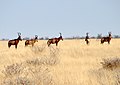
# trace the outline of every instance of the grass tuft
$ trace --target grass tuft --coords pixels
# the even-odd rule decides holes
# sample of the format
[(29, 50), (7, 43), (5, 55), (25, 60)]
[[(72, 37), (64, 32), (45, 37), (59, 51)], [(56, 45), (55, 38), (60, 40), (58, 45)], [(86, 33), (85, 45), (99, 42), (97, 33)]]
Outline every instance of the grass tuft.
[(11, 76), (16, 75), (21, 73), (24, 68), (22, 65), (22, 63), (20, 64), (16, 63), (8, 66), (5, 66), (5, 69), (1, 72), (5, 74), (5, 76)]
[(101, 62), (103, 68), (106, 69), (114, 70), (115, 69), (120, 68), (120, 58), (106, 58), (108, 59), (103, 59), (103, 62)]

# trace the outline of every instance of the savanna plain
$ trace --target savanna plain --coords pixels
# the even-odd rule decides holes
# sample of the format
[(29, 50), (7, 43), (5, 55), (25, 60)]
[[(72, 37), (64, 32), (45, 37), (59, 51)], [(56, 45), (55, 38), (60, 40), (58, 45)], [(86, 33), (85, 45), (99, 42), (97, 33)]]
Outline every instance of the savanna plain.
[(24, 43), (26, 42), (24, 41), (20, 41), (18, 45), (18, 49), (17, 49), (13, 46), (12, 45), (9, 49), (7, 45), (8, 41), (0, 41), (0, 85), (120, 85), (120, 39), (113, 39), (111, 40), (111, 44), (109, 44), (105, 42), (104, 44), (100, 44), (100, 40), (98, 39), (90, 39), (90, 44), (86, 46), (84, 39), (77, 39), (73, 40), (64, 40), (59, 42), (57, 48), (53, 43), (49, 48), (46, 43), (48, 41), (44, 40), (40, 40), (36, 42), (34, 46), (29, 46), (25, 47)]

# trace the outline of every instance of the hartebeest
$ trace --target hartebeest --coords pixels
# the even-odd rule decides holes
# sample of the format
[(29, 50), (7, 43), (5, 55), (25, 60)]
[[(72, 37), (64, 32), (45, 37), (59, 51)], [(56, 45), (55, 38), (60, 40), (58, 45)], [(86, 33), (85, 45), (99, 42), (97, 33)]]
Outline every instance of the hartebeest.
[(88, 33), (86, 33), (86, 37), (85, 38), (86, 44), (89, 44), (89, 38)]
[(25, 42), (25, 46), (31, 45), (34, 46), (34, 43), (37, 42), (38, 42), (38, 36), (36, 34), (34, 39), (26, 40)]
[(59, 41), (62, 40), (63, 40), (62, 35), (60, 32), (60, 37), (56, 38), (49, 39), (47, 42), (47, 45), (50, 46), (50, 44), (56, 44), (57, 47)]
[(89, 43), (89, 38), (88, 34), (90, 33), (86, 33), (86, 35), (85, 39), (87, 46)]
[(10, 49), (11, 45), (15, 45), (16, 50), (17, 48), (17, 46), (19, 42), (19, 40), (22, 41), (21, 37), (21, 33), (18, 33), (18, 38), (17, 39), (9, 40), (8, 42), (8, 46)]
[(108, 42), (109, 45), (112, 37), (111, 32), (107, 33), (110, 35), (107, 37), (102, 37), (101, 40), (101, 44), (105, 43), (103, 42)]

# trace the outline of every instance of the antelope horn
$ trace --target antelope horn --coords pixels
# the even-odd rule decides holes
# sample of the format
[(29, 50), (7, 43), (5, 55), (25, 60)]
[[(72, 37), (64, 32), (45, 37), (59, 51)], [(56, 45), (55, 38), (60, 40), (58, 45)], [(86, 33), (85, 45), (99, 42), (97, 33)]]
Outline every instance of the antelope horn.
[(88, 33), (87, 31), (86, 35), (90, 34)]
[(18, 36), (22, 35), (20, 34), (22, 33), (18, 32)]
[(108, 32), (108, 34), (111, 34), (111, 32)]
[(61, 36), (62, 36), (61, 32), (60, 35)]
[(35, 35), (35, 37), (38, 37), (38, 35)]

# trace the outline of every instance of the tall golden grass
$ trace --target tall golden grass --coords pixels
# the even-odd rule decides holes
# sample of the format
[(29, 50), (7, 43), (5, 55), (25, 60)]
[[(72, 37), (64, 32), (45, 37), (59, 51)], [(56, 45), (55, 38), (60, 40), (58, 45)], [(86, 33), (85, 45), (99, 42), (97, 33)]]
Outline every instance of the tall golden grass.
[[(49, 47), (47, 45), (45, 40), (42, 40), (36, 43), (34, 47), (30, 46), (26, 47), (24, 45), (25, 41), (19, 42), (17, 50), (14, 46), (11, 46), (10, 50), (7, 46), (7, 41), (0, 41), (0, 84), (3, 85), (119, 85), (120, 83), (120, 72), (119, 68), (120, 48), (120, 40), (118, 39), (113, 39), (112, 38), (111, 43), (110, 45), (106, 44), (108, 43), (100, 44), (100, 40), (92, 39), (90, 40), (90, 44), (86, 45), (84, 40), (80, 39), (81, 40), (68, 40), (60, 41), (57, 48), (54, 44)], [(107, 67), (108, 64), (118, 64), (115, 68), (110, 69), (108, 68), (112, 68), (110, 66), (114, 67), (116, 65), (111, 65)], [(116, 62), (116, 59), (118, 63), (113, 63)], [(105, 66), (106, 64), (106, 68), (104, 68)]]

